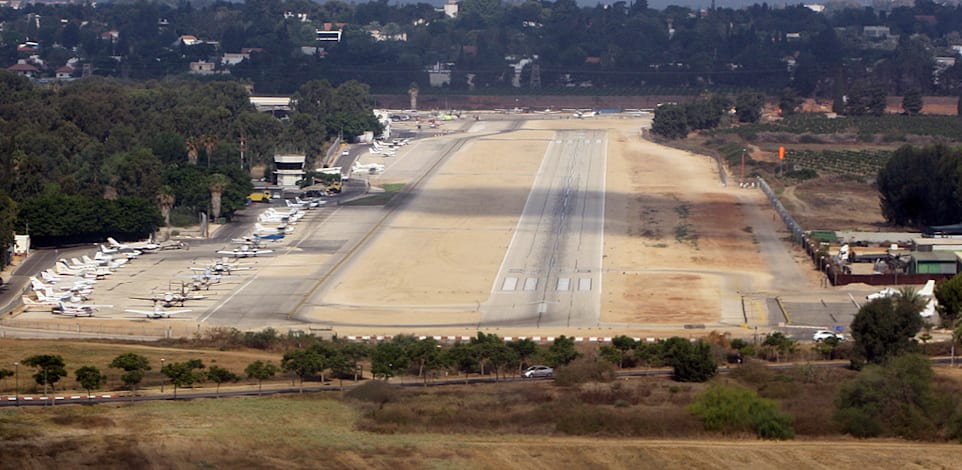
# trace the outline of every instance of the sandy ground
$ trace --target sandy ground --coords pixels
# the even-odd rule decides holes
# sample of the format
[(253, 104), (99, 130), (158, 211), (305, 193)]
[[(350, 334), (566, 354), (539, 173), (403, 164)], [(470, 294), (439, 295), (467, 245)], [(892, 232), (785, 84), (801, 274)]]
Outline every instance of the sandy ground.
[(608, 129), (608, 160), (602, 316), (598, 330), (537, 332), (541, 334), (610, 334), (681, 328), (688, 323), (721, 326), (723, 301), (735, 287), (750, 290), (767, 290), (770, 277), (746, 219), (745, 207), (768, 208), (762, 192), (722, 186), (713, 159), (659, 146), (642, 139), (639, 132), (643, 119), (527, 120), (525, 130), (474, 139), (449, 160), (419, 188), (420, 195), (387, 223), (383, 231), (348, 268), (314, 313), (336, 323), (402, 325), (469, 325), (478, 321), (477, 306), (487, 298), (536, 173), (554, 129)]

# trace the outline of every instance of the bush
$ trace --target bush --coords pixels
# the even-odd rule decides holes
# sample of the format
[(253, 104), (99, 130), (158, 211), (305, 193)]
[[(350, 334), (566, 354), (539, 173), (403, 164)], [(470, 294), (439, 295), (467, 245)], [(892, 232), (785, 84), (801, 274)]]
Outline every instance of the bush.
[(780, 411), (774, 403), (759, 397), (755, 392), (745, 388), (714, 385), (698, 396), (688, 408), (690, 412), (701, 419), (706, 430), (725, 433), (754, 432), (758, 437), (768, 439), (794, 439), (795, 432), (791, 425), (792, 417)]
[(398, 388), (384, 381), (378, 380), (371, 380), (345, 393), (347, 397), (361, 401), (369, 402), (378, 404), (382, 406), (387, 403), (398, 401), (400, 394)]
[(602, 360), (596, 357), (584, 357), (576, 359), (567, 365), (559, 366), (554, 372), (555, 382), (559, 385), (566, 386), (590, 382), (611, 382), (614, 378), (614, 367), (610, 362)]
[(710, 345), (703, 341), (692, 343), (684, 338), (674, 337), (666, 341), (664, 347), (664, 354), (667, 363), (672, 366), (674, 380), (685, 382), (703, 382), (708, 380), (717, 373), (717, 365)]
[(841, 386), (836, 401), (836, 419), (843, 431), (857, 437), (872, 437), (886, 434), (911, 439), (930, 439), (937, 434), (936, 412), (937, 402), (932, 386), (934, 375), (927, 358), (920, 355), (906, 355), (891, 359), (885, 366), (869, 365), (853, 380)]

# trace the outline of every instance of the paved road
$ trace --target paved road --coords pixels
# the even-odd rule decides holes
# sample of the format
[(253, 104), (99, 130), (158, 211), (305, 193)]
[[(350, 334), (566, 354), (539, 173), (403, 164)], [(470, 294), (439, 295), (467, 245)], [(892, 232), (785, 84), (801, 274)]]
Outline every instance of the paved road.
[(546, 152), (493, 287), (491, 297), (481, 308), (483, 326), (506, 326), (511, 325), (577, 327), (597, 325), (600, 313), (606, 157), (606, 133), (601, 130), (586, 131), (559, 131)]

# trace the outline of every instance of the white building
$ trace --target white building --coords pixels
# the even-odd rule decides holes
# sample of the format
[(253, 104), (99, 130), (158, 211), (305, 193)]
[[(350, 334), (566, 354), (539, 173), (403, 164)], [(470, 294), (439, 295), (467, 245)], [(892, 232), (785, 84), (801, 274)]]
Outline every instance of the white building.
[(275, 169), (274, 174), (277, 185), (286, 188), (296, 189), (299, 181), (303, 180), (306, 174), (304, 169), (306, 157), (304, 155), (290, 154), (274, 155), (274, 163)]

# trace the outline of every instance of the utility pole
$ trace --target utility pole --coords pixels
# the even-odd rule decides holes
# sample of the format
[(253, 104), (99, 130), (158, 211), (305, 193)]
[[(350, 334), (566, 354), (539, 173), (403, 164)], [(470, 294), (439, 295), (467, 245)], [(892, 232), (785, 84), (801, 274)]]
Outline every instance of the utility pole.
[(14, 362), (15, 370), (16, 370), (15, 375), (16, 375), (15, 379), (16, 383), (16, 398), (17, 406), (21, 405), (20, 404), (19, 395), (19, 367), (20, 363), (18, 362)]
[(748, 149), (744, 148), (743, 149), (741, 157), (741, 173), (740, 184), (744, 185), (745, 181), (745, 155)]

